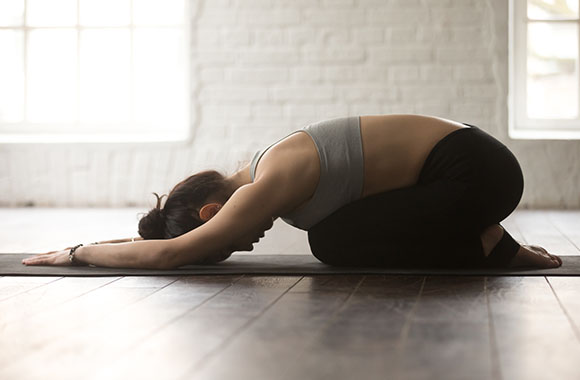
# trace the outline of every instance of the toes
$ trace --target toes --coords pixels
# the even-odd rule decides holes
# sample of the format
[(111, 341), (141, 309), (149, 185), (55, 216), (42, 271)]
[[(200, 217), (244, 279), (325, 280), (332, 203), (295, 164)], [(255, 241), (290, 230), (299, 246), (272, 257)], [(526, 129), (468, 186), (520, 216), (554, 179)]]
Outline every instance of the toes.
[(511, 263), (511, 267), (546, 268), (556, 268), (562, 266), (562, 259), (556, 255), (552, 255), (543, 249), (537, 249), (542, 247), (523, 245), (518, 251)]
[(546, 252), (546, 255), (553, 261), (557, 262), (558, 264), (558, 266), (562, 265), (562, 260), (559, 256), (551, 254)]
[(547, 253), (544, 253), (542, 256), (547, 260), (545, 261), (550, 263), (550, 267), (559, 266), (560, 266), (560, 262), (553, 256)]
[(552, 264), (552, 267), (557, 267), (561, 266), (561, 260), (556, 256), (548, 254), (546, 254), (547, 258), (549, 259)]
[(562, 259), (559, 256), (551, 254), (544, 248), (540, 246), (532, 245), (526, 245), (525, 247), (529, 250), (544, 257), (552, 262), (557, 263), (557, 266), (561, 266), (563, 262), (562, 263)]

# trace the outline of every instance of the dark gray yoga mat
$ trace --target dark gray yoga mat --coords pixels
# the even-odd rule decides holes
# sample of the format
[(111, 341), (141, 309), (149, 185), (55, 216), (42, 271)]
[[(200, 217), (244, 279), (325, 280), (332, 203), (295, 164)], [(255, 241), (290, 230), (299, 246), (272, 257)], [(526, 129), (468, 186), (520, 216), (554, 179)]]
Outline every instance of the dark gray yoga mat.
[(405, 275), (476, 275), (499, 276), (580, 276), (580, 256), (562, 256), (563, 264), (560, 268), (548, 269), (472, 269), (468, 270), (448, 269), (405, 269), (383, 268), (341, 267), (328, 266), (318, 261), (311, 255), (234, 255), (224, 262), (213, 265), (197, 265), (187, 266), (174, 270), (155, 270), (83, 267), (27, 266), (21, 264), (22, 259), (32, 255), (20, 254), (0, 254), (0, 276), (107, 276), (192, 275), (254, 274), (285, 275), (334, 274), (382, 274)]

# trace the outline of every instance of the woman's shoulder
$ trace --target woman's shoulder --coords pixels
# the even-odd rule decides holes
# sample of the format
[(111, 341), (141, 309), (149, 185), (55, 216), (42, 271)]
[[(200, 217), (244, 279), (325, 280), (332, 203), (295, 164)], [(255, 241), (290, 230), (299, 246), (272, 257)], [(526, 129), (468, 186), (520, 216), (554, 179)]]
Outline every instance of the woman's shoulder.
[(305, 170), (319, 162), (318, 152), (315, 144), (310, 135), (303, 130), (299, 130), (280, 140), (264, 151), (256, 165), (255, 171), (257, 180), (262, 175), (266, 173), (293, 173), (297, 171)]
[(278, 142), (265, 152), (255, 167), (255, 182), (259, 181), (268, 183), (272, 190), (284, 196), (289, 202), (289, 210), (296, 206), (296, 203), (301, 204), (309, 199), (316, 189), (320, 176), (320, 162), (317, 149), (311, 137), (306, 133), (295, 133)]

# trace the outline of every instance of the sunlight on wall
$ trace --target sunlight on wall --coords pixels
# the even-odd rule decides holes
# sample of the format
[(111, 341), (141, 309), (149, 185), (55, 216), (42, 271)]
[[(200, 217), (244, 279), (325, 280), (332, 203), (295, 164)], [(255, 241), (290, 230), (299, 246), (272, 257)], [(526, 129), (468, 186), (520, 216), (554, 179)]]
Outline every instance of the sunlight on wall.
[(46, 132), (51, 130), (82, 132), (109, 130), (140, 131), (158, 129), (187, 128), (187, 39), (185, 2), (180, 0), (43, 0), (5, 0), (0, 2), (0, 103), (0, 131), (37, 130), (39, 126)]

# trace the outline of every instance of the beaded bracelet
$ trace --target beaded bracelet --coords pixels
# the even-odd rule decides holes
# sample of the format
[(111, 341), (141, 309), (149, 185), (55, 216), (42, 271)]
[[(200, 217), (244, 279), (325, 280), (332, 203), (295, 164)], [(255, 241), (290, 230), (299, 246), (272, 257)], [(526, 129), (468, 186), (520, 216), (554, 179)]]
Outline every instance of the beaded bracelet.
[(75, 262), (74, 254), (77, 249), (82, 246), (84, 245), (82, 244), (78, 244), (70, 249), (69, 256), (69, 262), (70, 260), (71, 264), (74, 264)]

